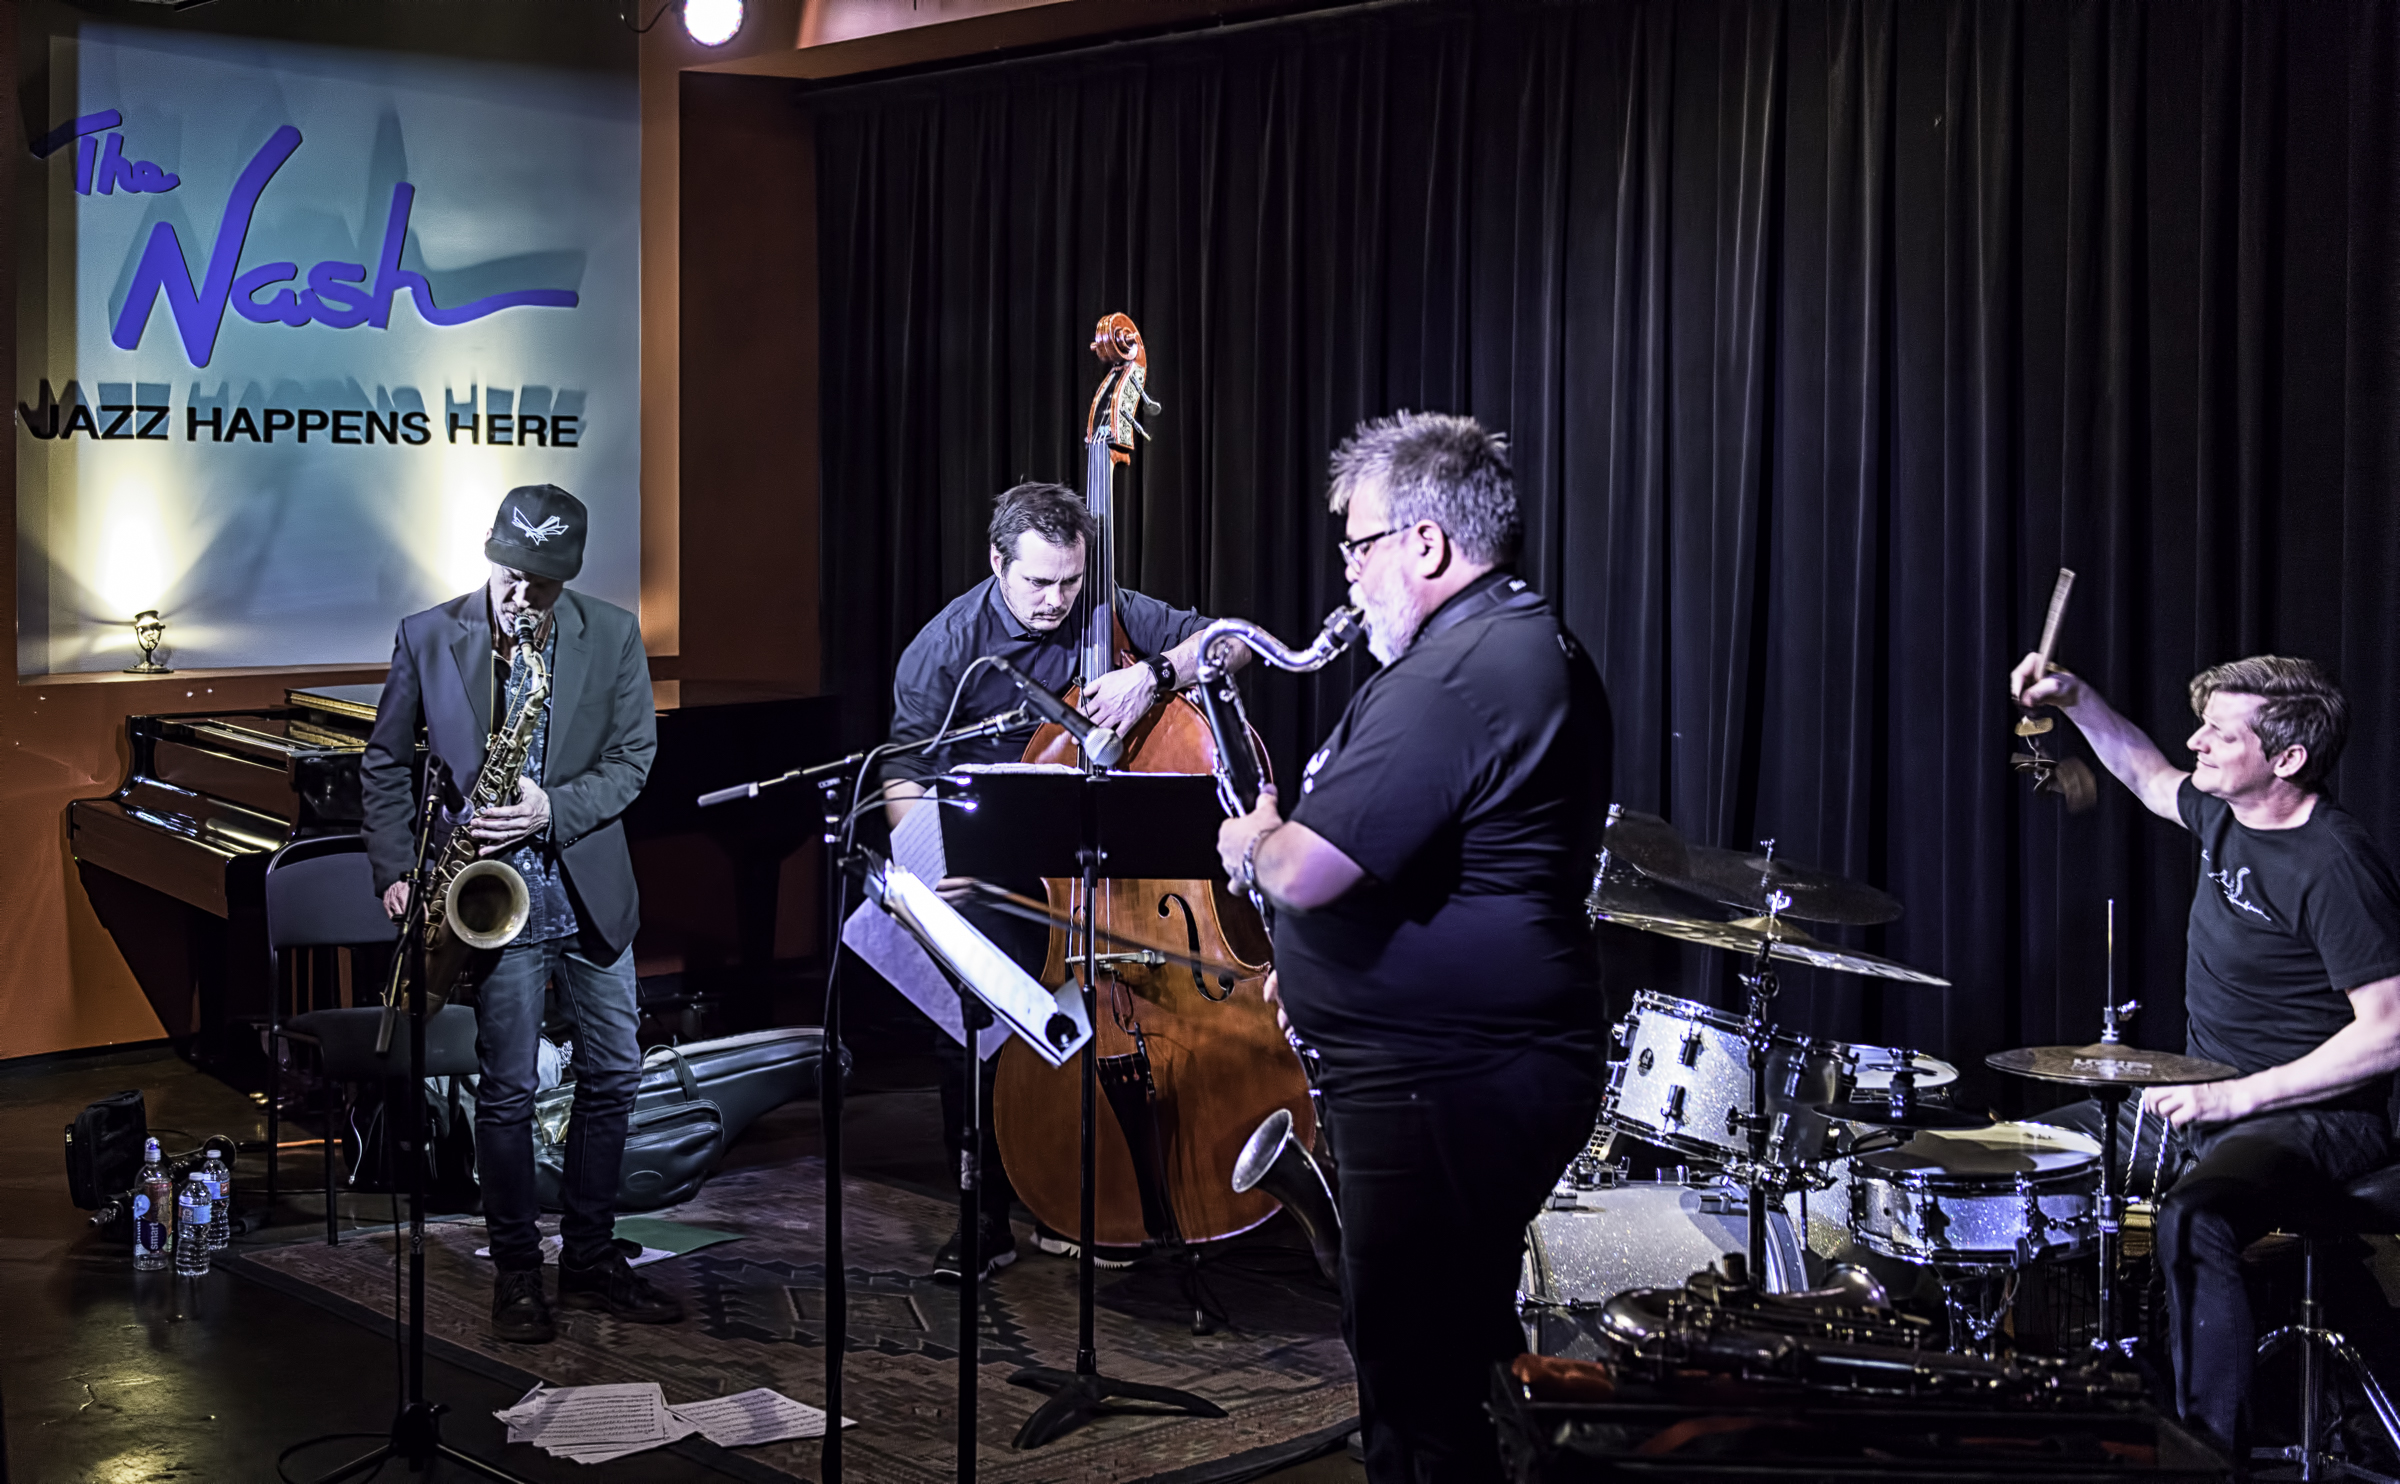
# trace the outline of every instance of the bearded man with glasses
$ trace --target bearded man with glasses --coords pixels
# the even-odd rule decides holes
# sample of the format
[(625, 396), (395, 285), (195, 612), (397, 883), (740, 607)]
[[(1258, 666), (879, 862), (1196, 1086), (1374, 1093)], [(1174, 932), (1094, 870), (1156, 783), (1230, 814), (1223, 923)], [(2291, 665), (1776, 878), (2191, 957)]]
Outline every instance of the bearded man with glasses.
[(1598, 674), (1546, 601), (1512, 572), (1523, 529), (1503, 440), (1467, 417), (1407, 413), (1366, 423), (1333, 456), (1330, 507), (1347, 522), (1340, 549), (1381, 670), (1364, 684), (1305, 771), (1288, 821), (1273, 791), (1219, 833), (1222, 862), (1237, 885), (1256, 884), (1275, 904), (1276, 993), (1295, 1030), (1319, 1052), (1328, 1128), (1340, 1174), (1344, 1333), (1354, 1357), (1369, 1479), (1397, 1484), (1501, 1480), (1497, 1440), (1483, 1409), (1491, 1368), (1524, 1350), (1513, 1304), (1525, 1229), (1594, 1124), (1603, 1075), (1602, 1003), (1596, 958), (1579, 902), (1611, 788), (1612, 726)]

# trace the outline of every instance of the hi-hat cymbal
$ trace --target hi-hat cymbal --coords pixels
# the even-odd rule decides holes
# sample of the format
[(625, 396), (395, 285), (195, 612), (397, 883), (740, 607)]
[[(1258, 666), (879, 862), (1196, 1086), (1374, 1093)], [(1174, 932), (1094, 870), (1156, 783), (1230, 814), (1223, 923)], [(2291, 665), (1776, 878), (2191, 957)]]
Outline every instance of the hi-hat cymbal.
[(2110, 1043), (2096, 1043), (2080, 1046), (2041, 1046), (1999, 1051), (1986, 1056), (1986, 1064), (1997, 1070), (2042, 1081), (2087, 1086), (2170, 1086), (2225, 1080), (2240, 1075), (2235, 1067), (2204, 1059)]
[(1689, 845), (1674, 828), (1658, 816), (1616, 806), (1612, 810), (1601, 844), (1611, 859), (1629, 865), (1655, 879), (1682, 884), (1688, 876)]
[(1900, 901), (1875, 888), (1763, 855), (1697, 847), (1689, 850), (1687, 883), (1712, 899), (1754, 914), (1765, 914), (1778, 896), (1785, 899), (1779, 915), (1811, 921), (1863, 926), (1891, 922), (1903, 913)]
[(1943, 1105), (1907, 1102), (1896, 1108), (1888, 1099), (1811, 1104), (1816, 1112), (1838, 1121), (1879, 1127), (1942, 1130), (1960, 1130), (1985, 1127), (1991, 1123), (1989, 1116)]
[(1848, 973), (1944, 988), (1951, 982), (1873, 953), (1821, 943), (1788, 922), (1756, 918), (1722, 922), (1659, 909), (1653, 894), (1628, 890), (1618, 883), (1604, 882), (1586, 902), (1592, 919), (1746, 956), (1755, 956), (1764, 945), (1770, 958)]

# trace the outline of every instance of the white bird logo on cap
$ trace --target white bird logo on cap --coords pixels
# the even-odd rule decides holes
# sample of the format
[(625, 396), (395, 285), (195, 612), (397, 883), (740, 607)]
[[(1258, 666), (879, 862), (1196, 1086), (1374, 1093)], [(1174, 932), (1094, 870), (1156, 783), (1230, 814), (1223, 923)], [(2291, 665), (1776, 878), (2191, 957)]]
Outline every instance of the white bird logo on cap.
[(512, 521), (536, 547), (543, 545), (549, 538), (567, 533), (567, 527), (562, 518), (555, 516), (548, 518), (538, 526), (528, 523), (522, 510), (511, 510)]

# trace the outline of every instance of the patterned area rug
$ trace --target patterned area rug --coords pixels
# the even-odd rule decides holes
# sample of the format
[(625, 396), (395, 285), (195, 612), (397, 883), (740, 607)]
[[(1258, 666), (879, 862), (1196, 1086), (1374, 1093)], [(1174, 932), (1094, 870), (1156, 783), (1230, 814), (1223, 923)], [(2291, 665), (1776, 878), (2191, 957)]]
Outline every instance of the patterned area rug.
[[(1126, 1414), (1105, 1418), (1033, 1452), (1014, 1451), (1010, 1440), (1044, 1397), (1006, 1382), (1020, 1366), (1073, 1367), (1076, 1325), (1075, 1264), (1036, 1252), (1020, 1228), (1020, 1260), (984, 1288), (977, 1472), (987, 1480), (1053, 1484), (1199, 1483), (1243, 1479), (1306, 1456), (1353, 1425), (1356, 1397), (1333, 1294), (1316, 1280), (1306, 1250), (1255, 1239), (1208, 1245), (1204, 1283), (1231, 1323), (1208, 1336), (1193, 1336), (1183, 1282), (1157, 1265), (1100, 1274), (1095, 1339), (1104, 1375), (1191, 1390), (1226, 1409), (1225, 1420)], [(487, 1335), (490, 1275), (479, 1221), (427, 1226), (428, 1336), (561, 1385), (659, 1380), (670, 1404), (768, 1386), (812, 1405), (823, 1402), (822, 1163), (814, 1159), (720, 1174), (686, 1205), (657, 1214), (743, 1237), (643, 1270), (687, 1305), (680, 1326), (632, 1326), (589, 1311), (559, 1310), (559, 1340), (548, 1346), (503, 1345)], [(921, 1275), (953, 1224), (955, 1207), (878, 1184), (845, 1180), (850, 1322), (845, 1380), (844, 1476), (873, 1484), (929, 1484), (955, 1476), (958, 1292)], [(389, 1238), (352, 1238), (333, 1248), (311, 1240), (245, 1254), (247, 1263), (326, 1295), (344, 1310), (391, 1314), (392, 1274)], [(810, 1440), (742, 1450), (742, 1457), (791, 1477), (814, 1478), (820, 1444)]]

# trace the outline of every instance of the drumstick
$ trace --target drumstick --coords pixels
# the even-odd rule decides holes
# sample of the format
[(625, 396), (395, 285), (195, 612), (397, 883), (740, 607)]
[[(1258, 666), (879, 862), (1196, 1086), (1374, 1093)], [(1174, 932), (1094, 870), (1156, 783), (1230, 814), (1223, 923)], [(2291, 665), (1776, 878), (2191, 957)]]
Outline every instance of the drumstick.
[[(2051, 657), (2075, 578), (2074, 570), (2061, 566), (2050, 601), (2033, 674), (2025, 683), (2028, 689), (2052, 670)], [(2016, 722), (2015, 731), (2018, 736), (2030, 739), (2051, 730), (2053, 723), (2050, 717), (2037, 715), (2029, 710)], [(2042, 757), (2036, 742), (2033, 746), (2032, 757), (2037, 760)], [(2037, 775), (2037, 789), (2047, 774)]]
[(2076, 575), (2072, 569), (2061, 566), (2050, 601), (2038, 651), (2040, 665), (2036, 672), (2036, 679), (2049, 672), (2051, 657)]

